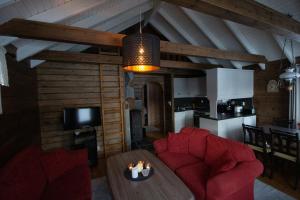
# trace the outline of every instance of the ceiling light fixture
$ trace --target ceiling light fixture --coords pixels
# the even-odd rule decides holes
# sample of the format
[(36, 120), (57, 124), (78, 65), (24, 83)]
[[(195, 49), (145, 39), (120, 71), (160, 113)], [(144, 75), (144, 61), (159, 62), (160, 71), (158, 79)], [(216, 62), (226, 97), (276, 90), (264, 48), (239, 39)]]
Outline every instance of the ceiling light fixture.
[(141, 18), (141, 9), (140, 11), (140, 29), (138, 33), (131, 35), (125, 36), (123, 39), (123, 47), (122, 51), (123, 57), (123, 69), (127, 71), (136, 72), (147, 72), (154, 71), (160, 69), (160, 40), (157, 36), (150, 34), (146, 33), (142, 33)]
[[(293, 87), (292, 87), (296, 79), (300, 77), (300, 73), (297, 72), (297, 67), (299, 67), (300, 66), (296, 64), (296, 58), (294, 57), (294, 53), (293, 42), (291, 39), (291, 47), (292, 59), (293, 59), (291, 64), (284, 70), (284, 72), (279, 75), (279, 78), (284, 81), (285, 81), (288, 90), (292, 90)], [(281, 60), (280, 69), (281, 70), (283, 65), (283, 61), (282, 63), (284, 53), (287, 40), (288, 39), (285, 39), (282, 52), (282, 56)]]

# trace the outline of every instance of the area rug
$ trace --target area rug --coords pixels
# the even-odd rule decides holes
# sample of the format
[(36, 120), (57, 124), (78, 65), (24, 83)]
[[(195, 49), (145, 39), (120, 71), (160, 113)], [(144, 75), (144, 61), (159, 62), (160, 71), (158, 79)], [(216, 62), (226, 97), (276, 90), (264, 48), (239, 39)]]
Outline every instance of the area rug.
[[(255, 200), (297, 200), (276, 189), (256, 179), (254, 189), (255, 196)], [(93, 200), (112, 200), (112, 196), (105, 176), (101, 178), (93, 179), (92, 182), (92, 188)]]

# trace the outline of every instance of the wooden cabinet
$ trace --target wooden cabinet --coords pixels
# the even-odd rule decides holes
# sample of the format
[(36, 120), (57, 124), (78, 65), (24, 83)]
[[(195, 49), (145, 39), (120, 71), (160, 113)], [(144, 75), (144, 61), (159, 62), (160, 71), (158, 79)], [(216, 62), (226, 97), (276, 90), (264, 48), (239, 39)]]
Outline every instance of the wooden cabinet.
[(231, 69), (216, 68), (216, 69), (207, 70), (207, 95), (210, 100), (234, 99), (243, 98), (252, 98), (254, 93), (253, 92), (253, 70)]
[(193, 78), (174, 78), (174, 97), (177, 98), (193, 97), (197, 97), (206, 96), (206, 77), (197, 77)]
[(194, 127), (194, 110), (187, 110), (189, 111), (175, 112), (175, 133), (178, 133), (182, 128), (187, 127)]

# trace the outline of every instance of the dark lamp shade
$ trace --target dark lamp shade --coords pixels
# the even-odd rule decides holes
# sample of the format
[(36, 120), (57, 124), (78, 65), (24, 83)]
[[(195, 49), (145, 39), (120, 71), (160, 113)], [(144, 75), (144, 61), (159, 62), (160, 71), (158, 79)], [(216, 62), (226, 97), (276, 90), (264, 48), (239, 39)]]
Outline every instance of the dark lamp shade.
[(138, 33), (139, 34), (130, 35), (123, 38), (123, 66), (124, 70), (128, 71), (141, 72), (145, 72), (157, 70), (160, 68), (160, 39), (156, 36), (151, 34), (143, 33), (142, 34)]

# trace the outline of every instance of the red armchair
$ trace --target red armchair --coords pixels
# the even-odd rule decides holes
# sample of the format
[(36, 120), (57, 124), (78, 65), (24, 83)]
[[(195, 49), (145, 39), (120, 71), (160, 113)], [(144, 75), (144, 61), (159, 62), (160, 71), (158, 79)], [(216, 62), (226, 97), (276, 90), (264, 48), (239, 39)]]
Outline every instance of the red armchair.
[(254, 200), (254, 179), (261, 174), (263, 170), (263, 165), (256, 159), (252, 150), (242, 143), (218, 137), (212, 134), (208, 130), (193, 128), (183, 128), (179, 134), (170, 133), (168, 138), (155, 141), (154, 146), (156, 152), (159, 158), (171, 169), (175, 172), (190, 189), (194, 194), (197, 200)]
[(43, 153), (39, 147), (29, 147), (18, 154), (3, 167), (0, 171), (0, 199), (11, 200), (63, 200), (67, 199), (78, 200), (91, 200), (91, 183), (87, 154), (86, 150), (68, 151), (61, 149), (46, 153)]

